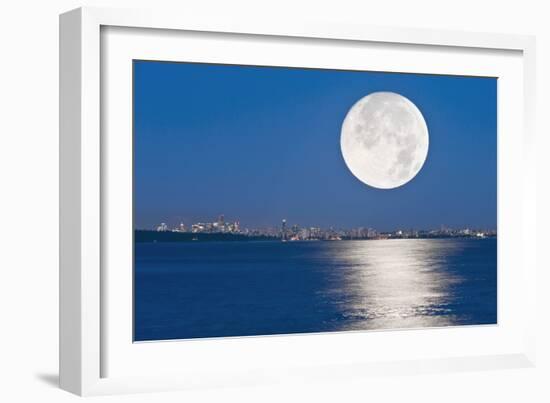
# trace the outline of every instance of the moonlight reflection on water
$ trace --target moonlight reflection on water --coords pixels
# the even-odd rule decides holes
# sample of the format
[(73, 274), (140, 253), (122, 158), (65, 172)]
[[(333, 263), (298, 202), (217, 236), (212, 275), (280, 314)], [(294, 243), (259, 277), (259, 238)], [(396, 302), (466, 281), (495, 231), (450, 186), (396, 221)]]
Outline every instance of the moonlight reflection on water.
[(388, 241), (366, 242), (358, 241), (345, 243), (334, 257), (341, 268), (341, 286), (326, 290), (327, 295), (341, 302), (343, 314), (346, 318), (350, 319), (342, 330), (353, 329), (369, 329), (446, 326), (454, 324), (454, 317), (447, 305), (452, 297), (451, 286), (455, 286), (463, 280), (460, 276), (446, 270), (446, 255), (460, 252), (460, 247), (430, 240), (386, 240)]

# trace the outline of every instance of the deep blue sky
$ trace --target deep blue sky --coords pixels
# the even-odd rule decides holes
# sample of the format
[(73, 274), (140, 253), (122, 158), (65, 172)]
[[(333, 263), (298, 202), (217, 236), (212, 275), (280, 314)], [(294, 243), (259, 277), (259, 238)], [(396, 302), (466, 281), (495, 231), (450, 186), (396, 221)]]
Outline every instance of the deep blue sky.
[[(136, 228), (151, 228), (161, 222), (190, 224), (199, 221), (212, 221), (220, 214), (250, 228), (279, 225), (282, 218), (302, 226), (371, 227), (381, 230), (404, 228), (435, 228), (443, 224), (452, 227), (496, 228), (497, 154), (496, 101), (497, 79), (488, 78), (241, 66), (134, 61), (134, 203)], [(383, 190), (368, 187), (353, 176), (344, 163), (339, 146), (341, 124), (349, 108), (360, 98), (374, 91), (391, 91), (404, 95), (417, 105), (426, 120), (430, 136), (430, 148), (424, 167), (412, 181), (397, 189)]]

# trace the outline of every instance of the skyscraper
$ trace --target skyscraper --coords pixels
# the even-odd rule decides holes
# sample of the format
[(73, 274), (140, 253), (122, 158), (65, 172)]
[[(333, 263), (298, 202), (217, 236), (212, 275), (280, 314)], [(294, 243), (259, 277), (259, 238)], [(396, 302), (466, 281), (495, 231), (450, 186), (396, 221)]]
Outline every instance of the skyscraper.
[(161, 223), (156, 229), (157, 232), (166, 232), (168, 231), (168, 227), (166, 223)]
[(286, 241), (287, 239), (286, 219), (283, 219), (282, 222), (281, 233), (281, 237), (282, 241)]

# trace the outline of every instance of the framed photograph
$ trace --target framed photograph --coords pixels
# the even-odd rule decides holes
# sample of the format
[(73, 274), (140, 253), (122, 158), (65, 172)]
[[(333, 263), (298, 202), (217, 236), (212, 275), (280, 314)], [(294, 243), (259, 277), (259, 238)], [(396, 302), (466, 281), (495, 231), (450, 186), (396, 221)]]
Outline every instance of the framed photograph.
[(146, 11), (87, 8), (64, 13), (60, 19), (60, 185), (61, 214), (60, 313), (60, 382), (63, 389), (85, 395), (251, 384), (289, 380), (534, 366), (534, 318), (536, 265), (533, 243), (526, 241), (535, 228), (533, 141), (534, 39), (526, 36), (350, 26), (318, 22), (218, 21)]

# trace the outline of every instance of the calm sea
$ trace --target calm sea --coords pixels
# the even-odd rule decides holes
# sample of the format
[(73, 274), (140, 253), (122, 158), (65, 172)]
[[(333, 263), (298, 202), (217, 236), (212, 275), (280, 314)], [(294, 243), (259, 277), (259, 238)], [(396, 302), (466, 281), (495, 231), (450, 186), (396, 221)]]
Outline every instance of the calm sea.
[(135, 341), (231, 336), (260, 335), (334, 331), (486, 324), (495, 324), (497, 319), (497, 239), (431, 239), (424, 240), (337, 241), (331, 242), (280, 242), (276, 241), (240, 242), (137, 243), (135, 251)]

